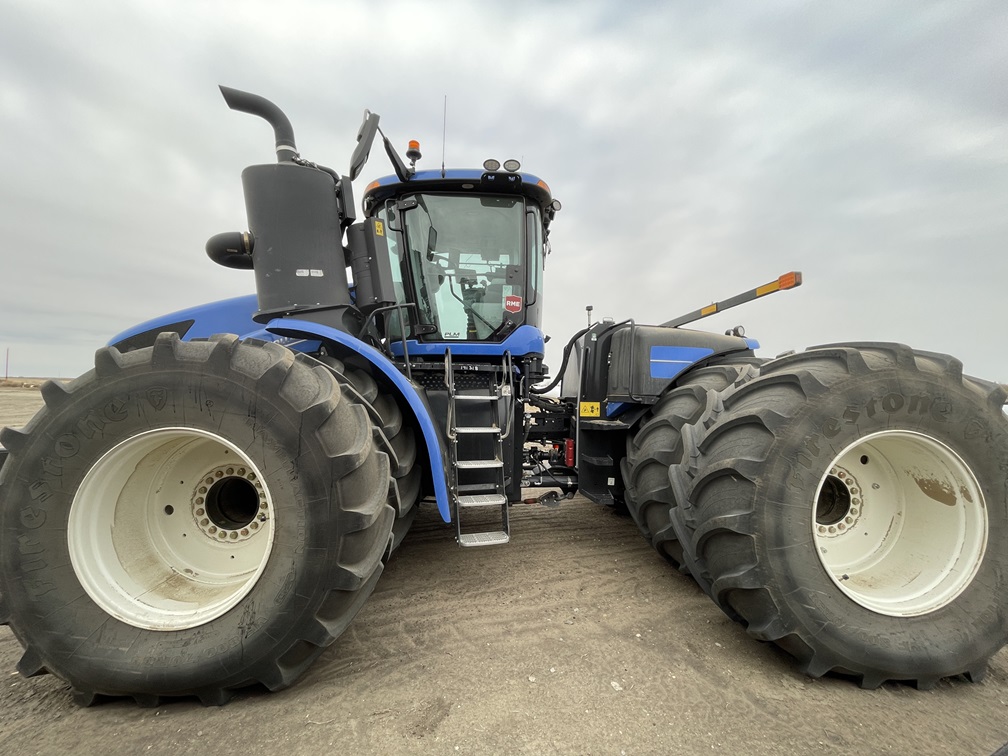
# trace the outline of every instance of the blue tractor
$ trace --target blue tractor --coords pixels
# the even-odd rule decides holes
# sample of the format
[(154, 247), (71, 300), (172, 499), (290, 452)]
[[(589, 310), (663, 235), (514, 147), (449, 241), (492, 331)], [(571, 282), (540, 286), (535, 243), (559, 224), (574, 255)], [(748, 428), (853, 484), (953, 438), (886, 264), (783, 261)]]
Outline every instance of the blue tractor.
[(763, 361), (740, 329), (724, 335), (680, 328), (692, 319), (801, 283), (798, 273), (661, 325), (595, 322), (569, 339), (555, 380), (544, 365), (543, 276), (550, 227), (560, 207), (546, 184), (513, 161), (485, 163), (482, 170), (415, 170), (420, 148), (411, 142), (405, 162), (382, 135), (395, 174), (365, 188), (359, 219), (352, 189), (379, 131), (377, 115), (366, 112), (347, 176), (299, 157), (289, 120), (274, 104), (253, 94), (221, 88), (229, 107), (267, 119), (275, 132), (277, 163), (249, 166), (242, 174), (249, 231), (216, 235), (207, 244), (208, 256), (224, 267), (254, 270), (257, 294), (177, 312), (128, 329), (96, 353), (95, 369), (70, 382), (44, 384), (44, 407), (25, 428), (0, 434), (0, 617), (25, 648), (18, 671), (60, 675), (84, 705), (101, 696), (129, 696), (146, 705), (182, 695), (220, 704), (246, 685), (286, 688), (345, 630), (372, 590), (421, 506), (435, 506), (465, 548), (508, 543), (509, 509), (525, 488), (544, 487), (628, 510), (648, 541), (756, 638), (781, 645), (813, 676), (836, 671), (869, 688), (892, 679), (928, 686), (952, 674), (978, 679), (1008, 637), (1008, 430), (1004, 387), (965, 376), (954, 358), (887, 343), (828, 345)]

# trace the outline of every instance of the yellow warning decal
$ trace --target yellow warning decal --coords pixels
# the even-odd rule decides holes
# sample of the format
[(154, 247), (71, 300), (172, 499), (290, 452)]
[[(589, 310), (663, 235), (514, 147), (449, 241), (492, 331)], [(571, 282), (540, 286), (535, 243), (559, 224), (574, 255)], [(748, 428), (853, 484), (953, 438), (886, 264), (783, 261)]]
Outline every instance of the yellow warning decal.
[(600, 402), (580, 402), (580, 411), (579, 413), (581, 417), (600, 417)]
[(379, 220), (375, 220), (375, 232), (377, 236), (384, 236), (384, 229), (383, 222)]

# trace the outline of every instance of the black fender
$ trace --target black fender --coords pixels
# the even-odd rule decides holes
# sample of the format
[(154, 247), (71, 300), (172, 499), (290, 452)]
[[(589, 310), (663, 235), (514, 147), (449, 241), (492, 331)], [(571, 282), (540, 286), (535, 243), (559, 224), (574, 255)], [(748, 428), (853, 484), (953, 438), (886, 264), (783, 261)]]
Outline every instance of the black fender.
[(640, 325), (627, 321), (614, 324), (598, 323), (585, 335), (578, 362), (581, 371), (578, 380), (576, 443), (579, 490), (591, 500), (610, 505), (623, 499), (623, 483), (620, 471), (620, 462), (625, 454), (627, 437), (636, 423), (668, 390), (687, 377), (693, 369), (722, 360), (729, 355), (741, 358), (752, 355), (759, 344), (752, 339), (673, 327)]

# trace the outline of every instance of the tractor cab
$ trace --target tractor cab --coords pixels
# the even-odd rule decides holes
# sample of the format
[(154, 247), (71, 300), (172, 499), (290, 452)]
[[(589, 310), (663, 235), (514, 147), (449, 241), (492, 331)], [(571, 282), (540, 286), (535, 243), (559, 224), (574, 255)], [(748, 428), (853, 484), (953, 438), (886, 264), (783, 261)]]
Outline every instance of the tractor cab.
[[(397, 304), (410, 304), (413, 327), (409, 336), (416, 340), (421, 354), (459, 341), (487, 344), (467, 354), (501, 355), (500, 345), (521, 330), (526, 341), (541, 325), (542, 275), (549, 224), (559, 206), (543, 181), (529, 174), (492, 170), (417, 171), (402, 182), (396, 175), (377, 180), (366, 188), (363, 202), (366, 215), (384, 232)], [(389, 317), (389, 337), (399, 336), (395, 319)]]
[[(503, 172), (495, 161), (487, 161), (483, 171), (468, 170), (405, 172), (375, 181), (366, 188), (363, 201), (367, 227), (374, 229), (376, 257), (386, 250), (395, 305), (382, 308), (385, 342), (392, 355), (424, 390), (434, 416), (440, 418), (447, 443), (449, 485), (456, 510), (455, 520), (459, 542), (464, 545), (506, 542), (509, 534), (507, 503), (521, 497), (524, 404), (529, 388), (544, 377), (544, 340), (541, 328), (543, 273), (549, 225), (560, 206), (542, 179), (519, 172), (517, 162), (508, 161)], [(467, 527), (476, 526), (476, 532), (463, 532), (459, 509), (467, 509)], [(472, 508), (491, 510), (484, 517)]]

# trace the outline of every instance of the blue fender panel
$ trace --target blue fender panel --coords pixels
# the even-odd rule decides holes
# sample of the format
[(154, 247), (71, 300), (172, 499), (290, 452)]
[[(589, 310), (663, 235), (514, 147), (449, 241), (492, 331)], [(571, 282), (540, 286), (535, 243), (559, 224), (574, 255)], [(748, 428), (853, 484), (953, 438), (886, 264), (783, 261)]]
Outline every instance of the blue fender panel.
[(263, 327), (252, 320), (252, 316), (257, 309), (257, 296), (253, 294), (196, 306), (158, 317), (136, 325), (116, 335), (108, 342), (111, 346), (148, 333), (152, 334), (150, 340), (151, 344), (156, 333), (171, 325), (179, 324), (179, 328), (170, 328), (166, 330), (178, 330), (183, 339), (204, 338), (220, 333), (232, 333), (244, 336)]
[(319, 340), (290, 339), (286, 338), (278, 339), (252, 318), (258, 307), (257, 298), (254, 294), (203, 304), (157, 317), (136, 325), (114, 336), (107, 344), (124, 350), (142, 348), (153, 344), (157, 334), (165, 331), (176, 332), (184, 340), (207, 338), (217, 334), (229, 333), (238, 335), (243, 339), (257, 338), (266, 341), (279, 341), (292, 351), (315, 352), (319, 346)]
[(650, 373), (651, 378), (672, 379), (701, 360), (713, 354), (715, 349), (704, 347), (673, 346), (651, 346), (649, 355)]
[(364, 358), (396, 387), (414, 414), (427, 446), (430, 470), (432, 475), (438, 509), (444, 522), (451, 522), (451, 518), (441, 437), (431, 418), (426, 404), (417, 392), (415, 386), (381, 352), (344, 332), (324, 325), (292, 318), (277, 318), (266, 324), (266, 331), (282, 336), (310, 340), (316, 339), (338, 343)]

